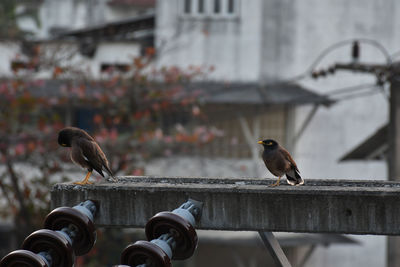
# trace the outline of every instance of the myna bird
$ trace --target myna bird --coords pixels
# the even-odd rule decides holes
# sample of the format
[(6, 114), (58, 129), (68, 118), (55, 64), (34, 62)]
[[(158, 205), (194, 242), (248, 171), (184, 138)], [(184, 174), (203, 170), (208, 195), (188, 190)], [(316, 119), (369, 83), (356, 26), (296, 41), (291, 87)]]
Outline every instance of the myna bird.
[(270, 186), (278, 186), (280, 182), (281, 177), (286, 174), (287, 182), (291, 185), (300, 185), (304, 184), (304, 180), (300, 177), (299, 171), (295, 162), (287, 150), (278, 144), (275, 140), (267, 139), (268, 140), (258, 141), (258, 143), (263, 145), (264, 149), (262, 156), (264, 162), (268, 170), (274, 175), (278, 177), (278, 181)]
[(75, 184), (85, 185), (86, 184), (92, 184), (88, 181), (92, 173), (93, 169), (97, 171), (100, 175), (104, 177), (103, 171), (105, 171), (115, 182), (116, 180), (111, 170), (110, 171), (108, 160), (99, 146), (91, 136), (85, 131), (81, 129), (73, 127), (66, 127), (59, 132), (58, 137), (58, 142), (60, 146), (67, 147), (71, 147), (70, 157), (73, 162), (78, 165), (88, 170), (86, 177), (80, 182), (75, 182)]

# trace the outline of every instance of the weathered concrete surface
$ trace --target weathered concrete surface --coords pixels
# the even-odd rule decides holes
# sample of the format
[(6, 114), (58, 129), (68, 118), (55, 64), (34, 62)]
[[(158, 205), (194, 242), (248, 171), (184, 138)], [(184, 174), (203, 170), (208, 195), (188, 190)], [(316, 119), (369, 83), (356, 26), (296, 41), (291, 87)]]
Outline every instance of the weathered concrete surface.
[(148, 219), (158, 212), (172, 210), (190, 198), (204, 202), (202, 217), (197, 229), (286, 231), (291, 232), (319, 232), (361, 234), (400, 235), (400, 183), (384, 181), (319, 180), (306, 179), (306, 185), (298, 187), (283, 185), (274, 188), (268, 187), (275, 179), (253, 178), (193, 178), (171, 177), (119, 177), (120, 183), (102, 183), (85, 186), (80, 186), (68, 183), (54, 185), (51, 195), (53, 208), (60, 206), (72, 206), (86, 199), (99, 200), (100, 209), (95, 221), (97, 226), (140, 227), (144, 227)]

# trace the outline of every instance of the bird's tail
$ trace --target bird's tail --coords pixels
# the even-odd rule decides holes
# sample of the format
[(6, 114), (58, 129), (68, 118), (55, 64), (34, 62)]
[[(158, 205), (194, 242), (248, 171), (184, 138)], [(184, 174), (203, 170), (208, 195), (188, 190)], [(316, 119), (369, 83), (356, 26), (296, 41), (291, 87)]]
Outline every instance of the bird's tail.
[(297, 168), (293, 168), (290, 172), (286, 173), (287, 182), (291, 185), (303, 185), (304, 183), (304, 181), (300, 175), (299, 170), (298, 172)]

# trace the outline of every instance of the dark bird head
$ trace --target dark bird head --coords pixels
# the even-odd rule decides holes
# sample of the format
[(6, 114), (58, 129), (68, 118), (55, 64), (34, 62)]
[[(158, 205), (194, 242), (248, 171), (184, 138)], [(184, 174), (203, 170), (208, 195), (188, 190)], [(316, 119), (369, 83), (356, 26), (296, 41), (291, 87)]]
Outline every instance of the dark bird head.
[(58, 137), (58, 144), (64, 147), (71, 147), (71, 143), (74, 138), (84, 138), (89, 140), (93, 140), (93, 139), (88, 133), (81, 129), (73, 127), (66, 127), (59, 132)]
[(262, 144), (266, 150), (273, 150), (278, 148), (278, 144), (275, 140), (269, 139), (265, 139), (267, 140), (259, 141), (258, 140), (258, 144)]

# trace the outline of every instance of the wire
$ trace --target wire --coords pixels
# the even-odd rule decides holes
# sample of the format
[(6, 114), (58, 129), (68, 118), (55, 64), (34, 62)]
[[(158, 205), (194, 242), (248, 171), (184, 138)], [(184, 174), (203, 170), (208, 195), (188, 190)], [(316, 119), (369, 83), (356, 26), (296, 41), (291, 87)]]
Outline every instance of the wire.
[[(376, 40), (364, 38), (359, 39), (350, 39), (341, 41), (334, 44), (328, 47), (322, 51), (319, 55), (306, 70), (303, 74), (297, 75), (292, 78), (287, 79), (279, 81), (275, 83), (267, 84), (267, 85), (275, 85), (291, 83), (295, 81), (303, 79), (307, 77), (314, 71), (316, 67), (322, 60), (326, 56), (331, 52), (336, 49), (340, 47), (354, 43), (356, 41), (374, 46), (382, 53), (386, 60), (386, 64), (392, 64), (392, 57), (384, 46)], [(400, 50), (398, 53), (400, 54)]]
[(337, 101), (341, 101), (348, 100), (360, 97), (363, 97), (373, 95), (378, 93), (381, 91), (376, 90), (373, 90), (369, 91), (361, 93), (354, 94), (344, 97), (336, 99), (334, 100)]
[(391, 56), (390, 56), (392, 60), (400, 56), (400, 50), (398, 51), (397, 51), (391, 54)]
[[(325, 97), (340, 96), (336, 98), (332, 98), (332, 100), (337, 101), (341, 101), (358, 97), (371, 95), (374, 94), (381, 92), (383, 90), (376, 90), (377, 88), (381, 89), (381, 86), (374, 84), (360, 84), (362, 85), (351, 86), (337, 89), (323, 95)], [(368, 89), (374, 89), (372, 90), (364, 91)]]
[(359, 84), (361, 85), (351, 86), (345, 87), (333, 90), (326, 94), (325, 95), (326, 97), (343, 94), (350, 93), (362, 90), (373, 88), (377, 86), (376, 84)]
[[(345, 87), (333, 90), (331, 92), (324, 94), (320, 94), (319, 96), (321, 99), (326, 98), (327, 101), (331, 101), (333, 102), (340, 101), (345, 99), (350, 98), (357, 94), (357, 92), (361, 94), (365, 93), (364, 90), (375, 88), (378, 86), (375, 84), (359, 84), (361, 85), (351, 86)], [(311, 97), (307, 95), (308, 96), (301, 96), (296, 98), (296, 101), (308, 100)], [(316, 91), (311, 88), (310, 87), (311, 91)], [(332, 96), (336, 96), (337, 98), (332, 97)]]
[[(360, 38), (362, 39), (354, 39), (344, 40), (336, 43), (323, 50), (319, 55), (306, 70), (303, 74), (298, 75), (291, 78), (268, 84), (267, 84), (261, 88), (257, 88), (264, 96), (263, 91), (270, 86), (276, 86), (284, 84), (290, 84), (302, 79), (308, 77), (327, 54), (340, 47), (351, 44), (357, 41), (360, 43), (365, 43), (373, 46), (380, 50), (386, 60), (387, 64), (392, 64), (392, 59), (385, 47), (377, 41), (372, 39)], [(334, 95), (346, 93), (350, 93), (356, 91), (377, 87), (377, 84), (361, 84), (361, 85), (346, 87), (334, 90), (327, 94), (322, 96), (328, 97)], [(221, 93), (228, 92), (232, 90), (228, 85), (227, 87), (216, 90), (212, 93)], [(381, 91), (384, 95), (384, 91), (380, 90)], [(349, 97), (352, 98), (352, 96)]]
[(360, 43), (365, 43), (373, 46), (380, 50), (384, 57), (385, 57), (386, 61), (387, 64), (391, 64), (392, 62), (391, 56), (385, 47), (377, 41), (372, 39), (362, 38), (360, 39), (354, 39), (344, 40), (336, 43), (330, 46), (321, 52), (321, 53), (316, 59), (310, 66), (308, 70), (308, 72), (312, 72), (315, 68), (322, 60), (327, 54), (336, 49), (343, 46), (354, 43), (356, 40)]

